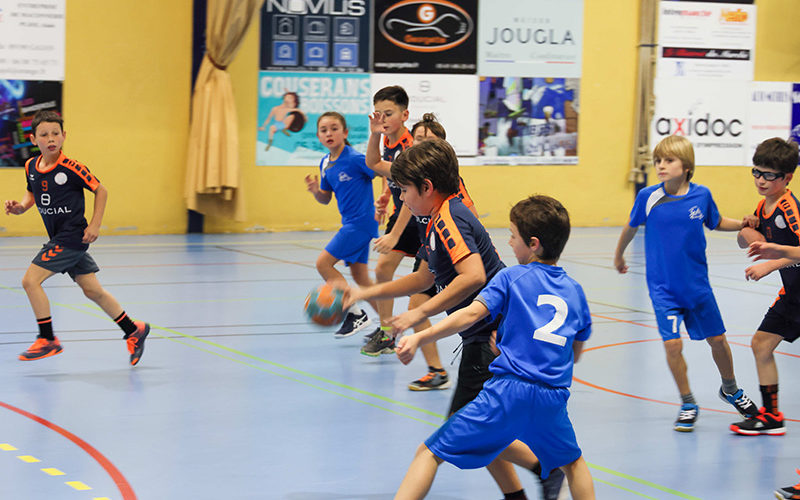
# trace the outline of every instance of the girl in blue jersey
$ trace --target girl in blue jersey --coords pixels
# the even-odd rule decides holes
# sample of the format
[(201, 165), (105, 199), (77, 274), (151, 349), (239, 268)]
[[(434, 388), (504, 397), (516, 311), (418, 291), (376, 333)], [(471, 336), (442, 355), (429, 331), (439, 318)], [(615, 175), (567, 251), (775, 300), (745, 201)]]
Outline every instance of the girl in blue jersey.
[(689, 140), (681, 136), (670, 136), (663, 139), (652, 152), (659, 184), (645, 188), (638, 193), (630, 217), (630, 222), (622, 231), (614, 257), (614, 265), (621, 274), (628, 270), (623, 254), (641, 224), (646, 225), (645, 246), (647, 283), (660, 334), (664, 342), (667, 362), (680, 394), (682, 405), (674, 427), (676, 431), (688, 432), (693, 430), (699, 409), (690, 388), (679, 330), (680, 323), (684, 322), (691, 340), (706, 340), (723, 381), (718, 396), (731, 404), (746, 418), (758, 414), (758, 408), (736, 384), (732, 356), (725, 334), (725, 328), (709, 282), (705, 251), (706, 243), (703, 226), (724, 231), (740, 231), (744, 226), (755, 224), (751, 217), (740, 221), (721, 216), (708, 188), (690, 182), (695, 167), (693, 149)]
[[(378, 224), (374, 216), (374, 203), (372, 183), (375, 173), (366, 166), (364, 155), (354, 150), (347, 141), (348, 130), (345, 119), (340, 113), (330, 111), (322, 114), (317, 121), (317, 135), (320, 141), (330, 151), (320, 162), (320, 176), (307, 175), (305, 179), (308, 190), (318, 202), (327, 205), (335, 194), (343, 226), (320, 254), (316, 262), (317, 269), (324, 280), (340, 288), (346, 288), (346, 280), (334, 266), (341, 260), (349, 267), (354, 281), (360, 286), (369, 286), (373, 284), (368, 274), (369, 245), (372, 238), (377, 237)], [(369, 324), (368, 314), (354, 305), (346, 316), (345, 321), (355, 324), (343, 334), (334, 334), (338, 338), (350, 336)]]

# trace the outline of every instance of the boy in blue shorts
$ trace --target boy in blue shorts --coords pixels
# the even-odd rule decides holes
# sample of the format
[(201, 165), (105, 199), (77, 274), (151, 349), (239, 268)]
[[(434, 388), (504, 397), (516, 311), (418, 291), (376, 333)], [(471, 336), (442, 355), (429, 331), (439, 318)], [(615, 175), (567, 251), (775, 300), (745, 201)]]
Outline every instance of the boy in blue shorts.
[(530, 449), (536, 454), (545, 478), (550, 470), (564, 467), (572, 496), (575, 500), (594, 499), (594, 490), (591, 475), (583, 458), (567, 413), (567, 403), (573, 368), (591, 331), (590, 313), (582, 288), (556, 264), (569, 235), (570, 227), (568, 213), (559, 202), (547, 196), (533, 196), (516, 204), (511, 211), (511, 238), (509, 242), (520, 265), (500, 270), (468, 306), (453, 313), (432, 327), (398, 341), (397, 353), (403, 364), (411, 361), (418, 347), (478, 324), (488, 317), (494, 320), (503, 318), (496, 336), (500, 353), (489, 368), (493, 375), (474, 400), (459, 410), (420, 447), (395, 497), (402, 500), (423, 498), (427, 494), (439, 465), (445, 460), (463, 469), (482, 467), (499, 457), (530, 468)]
[(758, 408), (736, 384), (732, 356), (725, 334), (725, 328), (709, 282), (705, 251), (706, 243), (703, 226), (724, 231), (737, 231), (754, 222), (749, 218), (739, 221), (721, 216), (708, 188), (690, 182), (694, 169), (694, 155), (691, 143), (683, 136), (670, 136), (663, 139), (653, 151), (654, 165), (660, 183), (641, 190), (637, 195), (630, 217), (630, 222), (622, 231), (614, 257), (614, 266), (622, 274), (628, 270), (623, 254), (641, 224), (646, 225), (645, 242), (647, 283), (660, 334), (664, 342), (667, 362), (679, 391), (682, 403), (679, 415), (674, 425), (675, 431), (688, 432), (693, 431), (699, 408), (690, 388), (679, 329), (682, 320), (692, 340), (705, 340), (711, 348), (712, 356), (721, 376), (720, 398), (734, 406), (745, 417), (758, 415)]
[[(39, 332), (35, 342), (18, 357), (24, 361), (36, 360), (59, 354), (63, 349), (58, 339), (54, 336), (49, 301), (42, 287), (43, 282), (56, 273), (67, 273), (79, 285), (86, 296), (100, 306), (123, 330), (130, 356), (130, 365), (137, 365), (143, 353), (145, 341), (151, 326), (143, 321), (132, 321), (113, 296), (100, 285), (95, 274), (100, 270), (87, 251), (90, 244), (98, 238), (108, 195), (107, 190), (85, 166), (66, 157), (61, 150), (65, 137), (62, 117), (53, 111), (39, 111), (31, 123), (33, 143), (39, 148), (41, 155), (29, 159), (25, 165), (27, 190), (21, 202), (16, 200), (5, 200), (5, 214), (20, 215), (36, 204), (50, 239), (36, 256), (23, 277), (22, 284), (37, 320)], [(84, 188), (95, 194), (92, 220), (87, 224), (84, 213), (85, 209)]]
[[(774, 352), (781, 341), (794, 342), (800, 335), (800, 267), (791, 259), (781, 258), (754, 264), (745, 270), (746, 279), (758, 280), (778, 269), (784, 285), (751, 340), (751, 346), (755, 359), (763, 405), (758, 414), (730, 426), (733, 432), (744, 435), (785, 435), (784, 417), (778, 408), (778, 373)], [(788, 187), (798, 163), (798, 144), (775, 137), (758, 144), (754, 155), (752, 172), (757, 192), (764, 197), (759, 203), (754, 213), (757, 223), (755, 229), (750, 227), (743, 228), (739, 234), (739, 245), (743, 248), (756, 241), (763, 241), (795, 247), (800, 246), (800, 226), (798, 222), (798, 201)]]
[[(422, 259), (418, 268), (409, 275), (370, 287), (346, 292), (346, 304), (362, 299), (396, 298), (422, 292), (435, 285), (438, 293), (418, 306), (390, 319), (393, 336), (424, 321), (429, 317), (445, 311), (450, 313), (471, 303), (485, 283), (504, 267), (487, 232), (475, 216), (464, 204), (458, 194), (460, 183), (457, 157), (452, 147), (444, 140), (435, 138), (413, 146), (400, 154), (391, 165), (391, 176), (400, 189), (403, 202), (415, 216), (430, 218), (424, 240), (418, 254)], [(488, 367), (496, 356), (489, 341), (499, 322), (499, 317), (493, 321), (481, 321), (459, 332), (463, 346), (457, 381), (449, 412), (453, 414), (475, 398), (492, 375)], [(507, 499), (524, 500), (526, 496), (512, 464), (504, 460), (490, 460), (486, 466)], [(545, 480), (542, 486), (549, 494), (544, 498), (556, 499), (563, 483), (563, 474), (559, 469), (548, 477), (549, 470), (542, 469)], [(538, 471), (539, 461), (528, 449), (526, 455), (531, 470)]]

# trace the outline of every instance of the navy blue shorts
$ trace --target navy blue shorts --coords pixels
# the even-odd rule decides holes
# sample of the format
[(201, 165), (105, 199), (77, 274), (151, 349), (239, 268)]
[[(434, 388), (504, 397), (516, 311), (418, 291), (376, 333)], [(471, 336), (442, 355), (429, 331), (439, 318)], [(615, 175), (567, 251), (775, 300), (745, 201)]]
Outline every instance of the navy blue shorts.
[(781, 295), (768, 310), (759, 326), (758, 330), (774, 334), (781, 336), (784, 340), (791, 343), (800, 336), (800, 306), (796, 302), (792, 303), (786, 300), (785, 296)]
[(373, 235), (371, 231), (349, 224), (342, 227), (331, 240), (325, 248), (326, 251), (336, 258), (345, 262), (348, 266), (352, 263), (368, 263), (369, 253), (370, 248), (369, 245)]
[[(396, 245), (394, 246), (393, 251), (398, 251), (407, 256), (412, 257), (416, 255), (420, 247), (419, 232), (415, 219), (412, 217), (407, 224), (400, 236)], [(396, 222), (400, 210), (396, 210), (390, 217), (386, 226), (385, 234), (389, 234), (392, 230)]]
[(67, 273), (74, 281), (77, 275), (97, 273), (99, 268), (94, 260), (86, 251), (66, 248), (52, 242), (47, 242), (31, 262), (34, 264), (55, 273)]
[(700, 340), (724, 334), (726, 330), (720, 312), (713, 294), (709, 294), (704, 300), (696, 303), (690, 308), (677, 307), (673, 305), (665, 305), (653, 303), (659, 331), (664, 341), (679, 338), (679, 324), (684, 323), (690, 338), (694, 340)]

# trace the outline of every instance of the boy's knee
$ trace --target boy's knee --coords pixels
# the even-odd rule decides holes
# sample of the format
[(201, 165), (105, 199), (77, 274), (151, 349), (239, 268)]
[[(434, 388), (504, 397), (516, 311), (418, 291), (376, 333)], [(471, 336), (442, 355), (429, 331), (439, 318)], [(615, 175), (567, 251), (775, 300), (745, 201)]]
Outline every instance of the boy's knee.
[(375, 274), (377, 282), (387, 282), (392, 280), (394, 271), (389, 265), (380, 263), (375, 267)]
[(672, 339), (664, 342), (664, 347), (666, 352), (668, 356), (680, 355), (682, 351), (682, 343), (681, 339)]
[(707, 343), (713, 348), (719, 347), (723, 346), (727, 344), (726, 336), (724, 334), (706, 338)]
[(773, 351), (772, 343), (757, 334), (752, 337), (751, 342), (751, 348), (754, 354), (757, 358), (770, 356)]

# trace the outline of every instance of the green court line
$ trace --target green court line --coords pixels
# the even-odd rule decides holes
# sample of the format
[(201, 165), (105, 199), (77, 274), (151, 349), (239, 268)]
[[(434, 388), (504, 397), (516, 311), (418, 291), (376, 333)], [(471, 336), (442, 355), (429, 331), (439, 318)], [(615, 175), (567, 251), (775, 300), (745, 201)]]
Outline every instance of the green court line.
[(650, 500), (659, 500), (655, 497), (652, 497), (636, 491), (608, 481), (592, 476), (593, 481), (608, 485)]
[(692, 496), (652, 482), (642, 479), (595, 464), (587, 464), (591, 467), (598, 470), (645, 486), (688, 500), (703, 500), (698, 497)]

